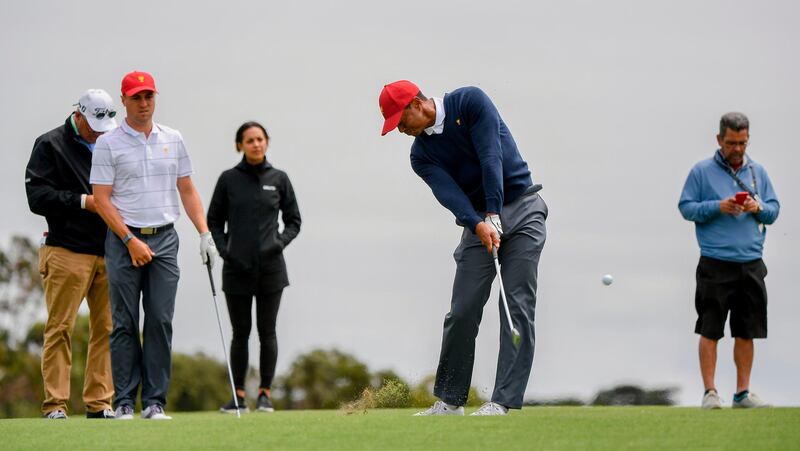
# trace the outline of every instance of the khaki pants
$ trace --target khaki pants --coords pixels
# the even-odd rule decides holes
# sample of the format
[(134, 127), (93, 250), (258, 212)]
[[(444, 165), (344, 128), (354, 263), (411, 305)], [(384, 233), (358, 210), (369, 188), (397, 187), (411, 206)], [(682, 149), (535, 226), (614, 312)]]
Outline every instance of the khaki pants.
[(40, 248), (39, 269), (42, 276), (48, 315), (44, 333), (44, 342), (42, 356), (42, 371), (45, 394), (45, 399), (42, 405), (42, 412), (47, 413), (57, 409), (65, 410), (70, 394), (70, 374), (72, 359), (72, 346), (71, 337), (80, 304), (85, 297), (90, 311), (90, 323), (89, 340), (84, 380), (83, 399), (88, 411), (95, 412), (110, 408), (113, 394), (113, 385), (109, 345), (109, 336), (112, 326), (105, 263), (103, 257), (73, 252), (61, 247), (45, 246)]

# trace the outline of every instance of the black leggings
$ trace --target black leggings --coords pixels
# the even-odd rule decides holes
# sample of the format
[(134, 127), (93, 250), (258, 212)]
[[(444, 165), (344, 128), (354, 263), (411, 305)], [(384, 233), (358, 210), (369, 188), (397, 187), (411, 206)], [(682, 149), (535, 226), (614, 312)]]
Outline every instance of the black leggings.
[[(248, 367), (248, 344), (252, 323), (252, 304), (253, 296), (225, 293), (228, 309), (233, 331), (230, 351), (230, 355), (234, 384), (237, 389), (244, 390), (246, 374)], [(270, 388), (274, 375), (277, 357), (276, 319), (282, 294), (282, 290), (272, 293), (256, 295), (256, 312), (257, 326), (260, 344), (260, 388)]]

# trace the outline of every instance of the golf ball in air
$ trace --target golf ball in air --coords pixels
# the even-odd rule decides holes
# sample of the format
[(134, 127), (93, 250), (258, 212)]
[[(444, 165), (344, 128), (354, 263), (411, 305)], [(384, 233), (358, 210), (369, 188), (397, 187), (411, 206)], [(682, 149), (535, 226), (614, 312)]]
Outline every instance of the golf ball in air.
[(608, 274), (607, 274), (602, 277), (602, 283), (607, 286), (612, 284), (614, 280), (612, 275)]

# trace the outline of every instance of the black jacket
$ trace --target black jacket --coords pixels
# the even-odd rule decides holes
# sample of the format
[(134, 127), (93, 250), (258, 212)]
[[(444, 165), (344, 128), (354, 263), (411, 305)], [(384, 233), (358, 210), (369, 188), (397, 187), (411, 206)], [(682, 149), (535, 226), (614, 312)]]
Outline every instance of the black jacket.
[(78, 140), (79, 136), (74, 130), (68, 117), (63, 126), (56, 128), (36, 139), (26, 171), (25, 183), (28, 202), (31, 212), (45, 217), (48, 225), (47, 245), (63, 247), (74, 252), (103, 256), (107, 228), (100, 216), (81, 208), (81, 194), (91, 194), (90, 175), (92, 154), (88, 148)]
[[(249, 165), (244, 158), (237, 166), (222, 173), (217, 182), (207, 214), (207, 222), (221, 256), (224, 260), (223, 273), (223, 290), (228, 293), (245, 294), (261, 294), (277, 291), (289, 285), (282, 250), (299, 234), (301, 219), (292, 185), (286, 173), (271, 166), (266, 160), (261, 165)], [(280, 210), (285, 229), (279, 233), (278, 216)]]

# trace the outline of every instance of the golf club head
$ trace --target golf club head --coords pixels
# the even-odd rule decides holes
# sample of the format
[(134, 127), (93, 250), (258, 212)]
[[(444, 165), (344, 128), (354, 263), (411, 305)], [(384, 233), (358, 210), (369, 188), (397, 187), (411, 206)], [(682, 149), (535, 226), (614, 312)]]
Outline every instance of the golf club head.
[(519, 347), (521, 340), (521, 336), (519, 332), (516, 328), (512, 328), (512, 340), (515, 347)]

